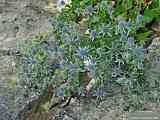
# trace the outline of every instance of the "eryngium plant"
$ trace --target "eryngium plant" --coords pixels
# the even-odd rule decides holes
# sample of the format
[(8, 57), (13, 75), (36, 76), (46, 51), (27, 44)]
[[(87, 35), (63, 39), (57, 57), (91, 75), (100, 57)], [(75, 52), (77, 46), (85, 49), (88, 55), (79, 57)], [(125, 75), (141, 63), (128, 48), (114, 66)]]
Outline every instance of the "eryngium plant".
[(132, 95), (142, 95), (148, 86), (148, 82), (144, 79), (144, 63), (145, 59), (144, 54), (144, 50), (139, 40), (136, 40), (137, 36), (137, 32), (140, 28), (144, 28), (143, 23), (143, 16), (137, 13), (137, 17), (130, 19), (128, 18), (126, 19), (122, 17), (113, 15), (115, 14), (113, 5), (103, 0), (97, 2), (93, 0), (86, 2), (82, 1), (81, 3), (75, 1), (67, 8), (63, 10), (61, 14), (53, 18), (51, 21), (53, 28), (53, 33), (56, 39), (55, 43), (49, 42), (47, 36), (40, 36), (36, 38), (32, 43), (29, 43), (22, 47), (22, 53), (25, 55), (22, 57), (20, 70), (23, 83), (28, 89), (34, 93), (41, 93), (50, 86), (55, 86), (57, 92), (55, 93), (59, 96), (71, 96), (76, 94), (81, 96), (89, 94), (95, 96), (107, 96), (109, 92), (113, 92), (115, 87), (121, 88), (123, 92), (130, 96), (129, 98), (132, 98)]
[[(99, 17), (100, 7), (96, 12), (96, 8), (91, 8), (95, 11), (87, 18), (86, 23), (88, 23), (88, 27), (86, 28), (86, 32), (80, 31), (81, 25), (73, 21), (69, 21), (64, 18), (62, 19), (61, 15), (57, 17), (54, 17), (52, 21), (53, 31), (56, 37), (58, 47), (64, 51), (64, 57), (67, 63), (63, 64), (64, 67), (62, 71), (67, 70), (63, 73), (68, 73), (59, 77), (62, 78), (67, 76), (66, 82), (67, 90), (78, 91), (78, 94), (85, 94), (85, 90), (89, 87), (83, 83), (88, 83), (94, 81), (91, 88), (89, 90), (90, 93), (97, 96), (97, 93), (100, 93), (100, 96), (108, 94), (106, 92), (107, 86), (111, 83), (118, 85), (123, 88), (127, 92), (141, 92), (141, 91), (145, 85), (144, 80), (144, 50), (142, 46), (136, 43), (137, 42), (134, 37), (137, 27), (135, 26), (141, 26), (140, 22), (128, 20), (128, 21), (124, 20), (114, 21), (112, 18), (111, 9), (106, 14), (109, 20), (104, 21), (103, 18), (99, 22), (93, 23), (92, 16)], [(89, 72), (89, 78), (90, 78), (89, 82), (81, 79), (80, 73), (87, 72), (85, 71)], [(59, 76), (60, 74), (58, 73), (54, 76)], [(96, 92), (100, 90), (104, 92)]]

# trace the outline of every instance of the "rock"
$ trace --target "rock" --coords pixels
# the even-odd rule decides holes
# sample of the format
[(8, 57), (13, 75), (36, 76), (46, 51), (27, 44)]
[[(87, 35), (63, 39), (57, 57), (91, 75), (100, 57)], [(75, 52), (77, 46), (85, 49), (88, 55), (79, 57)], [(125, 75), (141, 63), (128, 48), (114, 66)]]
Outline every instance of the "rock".
[(1, 49), (7, 49), (16, 48), (17, 46), (17, 41), (15, 37), (10, 37), (6, 38), (2, 43), (2, 45)]
[(5, 34), (4, 32), (2, 35), (1, 33), (0, 40), (0, 41), (4, 40), (7, 36), (6, 32)]
[(96, 100), (95, 98), (83, 97), (79, 98), (81, 99), (76, 99), (70, 103), (70, 105), (65, 108), (57, 108), (56, 111), (52, 111), (57, 114), (56, 115), (55, 120), (123, 120), (121, 119), (120, 119), (122, 115), (122, 107), (124, 100), (123, 102), (122, 96), (118, 95), (113, 97), (107, 98), (108, 97), (102, 99), (104, 100), (100, 103), (95, 102)]
[(12, 114), (8, 112), (8, 110), (7, 106), (3, 105), (5, 104), (0, 104), (0, 114), (1, 112), (0, 116), (0, 120), (13, 120)]
[(156, 84), (156, 82), (160, 83), (159, 81), (160, 79), (160, 38), (158, 37), (153, 39), (151, 44), (148, 48), (148, 54), (146, 54), (147, 61), (148, 61), (146, 65), (145, 71), (146, 71), (145, 73), (147, 81), (149, 81), (152, 87), (154, 87)]
[(151, 27), (153, 31), (154, 30), (156, 32), (160, 32), (160, 21), (156, 21), (158, 22), (153, 23)]

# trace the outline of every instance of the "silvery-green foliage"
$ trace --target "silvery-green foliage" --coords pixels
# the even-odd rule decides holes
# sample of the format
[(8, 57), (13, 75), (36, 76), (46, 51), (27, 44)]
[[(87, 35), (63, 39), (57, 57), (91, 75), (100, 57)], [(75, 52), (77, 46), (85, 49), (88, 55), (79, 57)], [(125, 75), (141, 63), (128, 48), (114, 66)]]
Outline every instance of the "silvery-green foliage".
[(32, 39), (32, 42), (27, 41), (23, 41), (26, 43), (21, 44), (20, 48), (22, 56), (20, 59), (18, 69), (20, 84), (26, 88), (30, 93), (28, 94), (37, 95), (42, 94), (42, 91), (43, 93), (52, 82), (53, 84), (53, 78), (52, 78), (55, 71), (55, 69), (63, 67), (57, 62), (62, 59), (63, 59), (63, 57), (61, 53), (57, 48), (53, 42), (48, 43), (50, 42), (48, 40), (49, 38), (47, 36), (42, 34)]
[[(70, 67), (66, 66), (68, 71), (67, 70), (68, 81), (73, 81), (69, 83), (72, 89), (81, 87), (82, 83), (79, 76), (79, 72), (81, 71), (83, 72), (87, 70), (90, 71), (90, 76), (96, 80), (95, 90), (101, 88), (102, 90), (106, 87), (107, 81), (113, 81), (121, 86), (129, 92), (133, 92), (135, 88), (136, 90), (141, 89), (141, 84), (140, 82), (144, 80), (143, 76), (144, 66), (144, 52), (143, 47), (137, 44), (133, 36), (131, 36), (132, 31), (136, 28), (134, 23), (133, 25), (131, 20), (127, 21), (123, 20), (118, 21), (116, 24), (112, 21), (108, 23), (97, 23), (98, 29), (94, 29), (88, 28), (90, 33), (88, 36), (80, 32), (78, 28), (78, 24), (71, 22), (66, 22), (55, 17), (52, 22), (54, 32), (57, 37), (57, 42), (58, 46), (66, 51), (65, 56), (67, 60), (67, 64), (72, 65), (77, 65), (77, 68)], [(66, 42), (66, 38), (68, 38), (63, 35), (67, 35), (70, 39), (71, 36), (75, 36), (75, 38), (79, 38), (79, 40), (75, 42), (71, 43)], [(60, 23), (64, 26), (55, 25)], [(76, 25), (76, 27), (71, 27), (72, 25)], [(106, 42), (108, 37), (109, 42)], [(67, 31), (64, 31), (64, 27)], [(73, 30), (75, 32), (69, 32)]]
[[(27, 89), (36, 94), (40, 94), (47, 89), (49, 85), (56, 86), (56, 96), (70, 96), (76, 93), (83, 96), (86, 95), (86, 87), (88, 83), (86, 76), (88, 75), (90, 79), (94, 80), (94, 84), (90, 90), (91, 95), (97, 96), (99, 97), (108, 95), (108, 92), (113, 92), (118, 86), (126, 96), (131, 109), (137, 109), (141, 110), (143, 103), (149, 100), (159, 101), (158, 93), (155, 90), (148, 92), (151, 87), (146, 80), (144, 76), (144, 67), (145, 59), (144, 50), (141, 43), (143, 43), (149, 34), (146, 30), (144, 24), (145, 23), (144, 16), (138, 12), (140, 12), (137, 6), (133, 6), (131, 1), (127, 1), (121, 0), (117, 1), (116, 6), (111, 3), (114, 1), (98, 0), (100, 1), (90, 0), (79, 1), (77, 0), (73, 0), (67, 8), (62, 10), (60, 14), (54, 17), (50, 21), (53, 28), (52, 30), (56, 40), (54, 44), (48, 43), (48, 38), (41, 36), (35, 38), (32, 43), (24, 44), (27, 46), (22, 46), (22, 53), (24, 54), (21, 60), (21, 65), (19, 68), (21, 78), (21, 82)], [(145, 33), (138, 33), (141, 29), (145, 31)], [(85, 26), (82, 31), (80, 29)], [(148, 98), (144, 96), (150, 96)]]

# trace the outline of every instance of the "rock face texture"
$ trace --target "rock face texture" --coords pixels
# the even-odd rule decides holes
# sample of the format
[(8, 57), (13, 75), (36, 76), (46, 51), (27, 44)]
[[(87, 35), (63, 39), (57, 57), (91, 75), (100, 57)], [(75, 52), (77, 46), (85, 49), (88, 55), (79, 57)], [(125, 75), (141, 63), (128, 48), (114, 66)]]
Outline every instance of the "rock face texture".
[(47, 4), (45, 0), (0, 0), (0, 120), (15, 120), (16, 112), (23, 108), (22, 107), (24, 102), (22, 95), (21, 88), (13, 87), (16, 83), (16, 79), (15, 58), (14, 56), (9, 56), (8, 55), (1, 51), (6, 51), (14, 49), (16, 49), (18, 41), (21, 40), (25, 39), (30, 36), (40, 32), (44, 32), (48, 30), (51, 26), (48, 20), (50, 17), (47, 13), (47, 12), (42, 13), (43, 11), (43, 7)]
[(157, 37), (153, 39), (151, 44), (148, 48), (148, 52), (147, 56), (149, 63), (147, 67), (148, 67), (146, 71), (146, 75), (147, 75), (146, 79), (153, 85), (153, 88), (156, 84), (156, 82), (159, 82), (160, 78), (160, 37)]
[(50, 25), (48, 21), (48, 17), (49, 18), (46, 13), (42, 14), (43, 8), (45, 5), (45, 1), (43, 0), (2, 0), (0, 3), (0, 45), (1, 48), (11, 48), (16, 47), (16, 43), (18, 39), (26, 38), (27, 36), (32, 35), (36, 33), (44, 31), (48, 29)]

